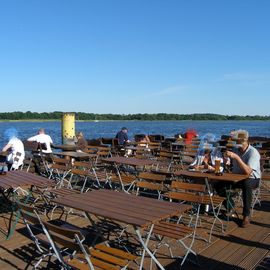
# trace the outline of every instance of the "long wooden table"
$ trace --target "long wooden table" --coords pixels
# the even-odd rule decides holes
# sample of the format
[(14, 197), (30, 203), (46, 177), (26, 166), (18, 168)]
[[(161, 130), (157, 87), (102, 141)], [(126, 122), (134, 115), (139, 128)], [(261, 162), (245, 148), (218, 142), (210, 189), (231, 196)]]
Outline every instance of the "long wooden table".
[[(141, 244), (144, 250), (141, 261), (140, 270), (143, 266), (144, 254), (146, 251), (162, 270), (164, 268), (147, 246), (155, 224), (164, 219), (174, 216), (179, 216), (184, 212), (190, 209), (192, 206), (182, 204), (167, 202), (144, 197), (140, 197), (122, 192), (117, 192), (109, 190), (94, 190), (86, 193), (68, 195), (64, 197), (53, 199), (53, 202), (61, 205), (83, 211), (88, 214), (120, 222), (128, 225), (132, 225)], [(141, 230), (149, 229), (149, 233), (146, 239), (142, 238)]]
[(53, 152), (53, 155), (56, 155), (69, 158), (80, 159), (86, 159), (91, 157), (91, 155), (87, 153), (82, 152), (70, 151), (65, 151), (61, 152)]
[(5, 174), (1, 174), (0, 177), (0, 188), (3, 190), (14, 189), (19, 187), (22, 188), (29, 188), (34, 185), (48, 184), (52, 183), (50, 182), (52, 181), (46, 178), (35, 174), (30, 173), (23, 171), (18, 170), (14, 171), (9, 171)]
[(179, 170), (173, 173), (176, 176), (182, 176), (196, 178), (206, 178), (210, 181), (221, 181), (233, 183), (237, 183), (244, 180), (248, 178), (248, 176), (247, 175), (239, 174), (228, 173), (224, 173), (221, 175), (217, 175), (214, 173), (205, 172), (201, 171), (183, 170)]
[(9, 171), (4, 174), (0, 174), (0, 192), (5, 201), (6, 205), (11, 205), (12, 209), (7, 235), (7, 239), (9, 239), (13, 233), (14, 230), (17, 222), (17, 217), (11, 229), (11, 225), (13, 214), (13, 201), (9, 199), (16, 194), (14, 193), (19, 191), (20, 190), (24, 195), (29, 194), (29, 192), (33, 186), (40, 186), (49, 185), (53, 182), (52, 181), (48, 179), (38, 175), (30, 173), (23, 171), (18, 170), (14, 171)]
[[(187, 177), (198, 179), (204, 179), (206, 184), (209, 191), (210, 193), (209, 182), (224, 182), (229, 184), (229, 188), (226, 189), (227, 209), (228, 210), (230, 205), (232, 207), (230, 204), (230, 200), (232, 185), (242, 181), (248, 178), (248, 175), (241, 174), (227, 173), (223, 173), (220, 175), (216, 175), (215, 173), (211, 172), (196, 171), (186, 170), (181, 170), (174, 172), (175, 176), (183, 176), (189, 178)], [(227, 219), (229, 222), (229, 215), (227, 215)], [(237, 212), (234, 209), (234, 211), (237, 215), (238, 216)]]
[(151, 166), (158, 163), (157, 162), (156, 160), (147, 159), (143, 159), (131, 157), (113, 156), (115, 157), (113, 157), (102, 159), (102, 162), (108, 163), (114, 165), (115, 168), (120, 181), (121, 185), (123, 191), (128, 193), (128, 190), (125, 189), (125, 186), (123, 182), (121, 177), (120, 170), (119, 166), (122, 165), (127, 166), (131, 166), (135, 168), (138, 167), (143, 167), (143, 169), (144, 171), (146, 166)]
[(67, 144), (57, 145), (52, 144), (51, 147), (55, 149), (60, 149), (64, 151), (74, 151), (78, 149), (78, 146), (76, 145), (71, 145)]
[(146, 159), (142, 159), (130, 157), (122, 157), (116, 156), (114, 157), (113, 157), (102, 159), (103, 162), (114, 164), (118, 164), (133, 166), (144, 166), (156, 164), (157, 162), (156, 160)]

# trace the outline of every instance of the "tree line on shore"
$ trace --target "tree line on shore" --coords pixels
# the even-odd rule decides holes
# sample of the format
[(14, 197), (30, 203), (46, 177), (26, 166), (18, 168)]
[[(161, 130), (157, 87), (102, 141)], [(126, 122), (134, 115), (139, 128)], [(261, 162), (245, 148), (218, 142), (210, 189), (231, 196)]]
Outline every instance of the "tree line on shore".
[[(75, 112), (76, 120), (88, 121), (103, 120), (145, 120), (149, 121), (160, 120), (224, 120), (270, 120), (270, 116), (253, 115), (255, 116), (248, 115), (244, 116), (236, 115), (224, 115), (208, 113), (182, 114), (159, 113), (155, 114), (150, 114), (146, 113), (140, 114), (100, 114), (79, 112)], [(62, 120), (63, 112), (59, 111), (38, 113), (29, 111), (25, 112), (16, 111), (14, 112), (10, 112), (0, 113), (0, 120)]]

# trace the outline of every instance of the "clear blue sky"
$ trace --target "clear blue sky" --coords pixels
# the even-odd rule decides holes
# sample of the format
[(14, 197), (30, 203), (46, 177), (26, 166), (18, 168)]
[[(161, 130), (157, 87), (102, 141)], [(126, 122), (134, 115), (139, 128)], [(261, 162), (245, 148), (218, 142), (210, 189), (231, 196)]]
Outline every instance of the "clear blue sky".
[(67, 111), (102, 113), (177, 113), (181, 114), (198, 113), (209, 113), (249, 115), (270, 115), (270, 0), (91, 0), (0, 0), (0, 68), (1, 112), (22, 111), (42, 112)]

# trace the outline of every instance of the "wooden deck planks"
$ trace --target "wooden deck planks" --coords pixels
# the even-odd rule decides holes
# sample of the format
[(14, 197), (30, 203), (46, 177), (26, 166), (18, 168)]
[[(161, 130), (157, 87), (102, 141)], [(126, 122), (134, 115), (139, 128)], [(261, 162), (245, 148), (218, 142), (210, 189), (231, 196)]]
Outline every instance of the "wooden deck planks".
[[(253, 270), (263, 270), (270, 269), (270, 253), (269, 249), (270, 243), (270, 200), (262, 199), (262, 207), (254, 211), (253, 221), (251, 225), (244, 229), (239, 227), (232, 221), (229, 222), (229, 231), (224, 236), (219, 232), (215, 232), (213, 238), (213, 243), (208, 245), (200, 239), (195, 242), (194, 249), (198, 252), (201, 265), (201, 269), (188, 262), (185, 263), (181, 270), (216, 269), (220, 270), (225, 269), (229, 269), (242, 270), (246, 269)], [(35, 252), (29, 238), (24, 235), (26, 231), (22, 229), (24, 226), (20, 220), (13, 237), (9, 241), (4, 240), (4, 234), (0, 233), (0, 269), (11, 270), (17, 269), (20, 270), (26, 269), (27, 265), (30, 264), (27, 269), (32, 269), (35, 260), (31, 260), (31, 257)], [(174, 260), (170, 259), (159, 252), (158, 256), (162, 264), (166, 265), (166, 270), (178, 270), (180, 265), (181, 260)], [(82, 227), (89, 225), (88, 219), (79, 218), (74, 215), (70, 215), (69, 222), (73, 223)], [(0, 213), (0, 226), (2, 230), (7, 228), (8, 218), (8, 214)], [(43, 269), (57, 269), (56, 265), (48, 265), (43, 263)], [(184, 253), (177, 245), (174, 249), (176, 254), (181, 255)], [(145, 266), (146, 270), (150, 269), (149, 266), (150, 261), (148, 257)], [(165, 254), (169, 255), (165, 248)], [(153, 267), (153, 270), (157, 268)]]

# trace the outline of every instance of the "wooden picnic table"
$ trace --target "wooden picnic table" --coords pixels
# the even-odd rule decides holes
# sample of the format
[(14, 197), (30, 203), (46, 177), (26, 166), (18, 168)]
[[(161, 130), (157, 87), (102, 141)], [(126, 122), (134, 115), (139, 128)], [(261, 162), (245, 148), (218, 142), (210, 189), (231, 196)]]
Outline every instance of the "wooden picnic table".
[(102, 159), (102, 162), (108, 163), (113, 165), (115, 168), (120, 181), (121, 185), (123, 191), (127, 192), (129, 191), (125, 189), (125, 186), (122, 179), (120, 171), (121, 171), (121, 167), (119, 167), (120, 165), (137, 167), (143, 167), (143, 171), (144, 170), (146, 166), (151, 166), (158, 163), (157, 162), (156, 160), (149, 159), (145, 159), (130, 157), (115, 156), (113, 157)]
[(15, 171), (9, 171), (5, 173), (7, 174), (1, 174), (0, 177), (0, 188), (3, 190), (18, 188), (18, 187), (23, 188), (30, 188), (31, 186), (45, 184), (51, 184), (52, 181), (44, 177), (34, 174), (23, 171), (17, 170)]
[(248, 178), (248, 175), (229, 173), (224, 173), (221, 175), (216, 175), (215, 173), (209, 172), (198, 171), (188, 170), (178, 170), (180, 171), (175, 171), (174, 174), (176, 176), (182, 176), (196, 178), (206, 178), (210, 181), (221, 181), (235, 183), (242, 181)]
[(91, 155), (87, 153), (82, 152), (70, 151), (65, 151), (61, 152), (53, 152), (53, 155), (63, 156), (64, 157), (78, 159), (86, 159), (91, 157)]
[[(51, 185), (52, 181), (44, 177), (34, 174), (23, 171), (17, 170), (15, 171), (9, 171), (4, 174), (0, 174), (0, 192), (5, 201), (7, 205), (11, 206), (11, 212), (6, 239), (9, 239), (12, 235), (14, 231), (19, 218), (18, 219), (18, 215), (12, 225), (12, 218), (15, 210), (14, 205), (14, 195), (16, 199), (16, 191), (20, 190), (26, 195), (27, 193), (26, 200), (28, 199), (29, 195), (33, 186), (38, 186), (43, 185), (41, 186)], [(9, 198), (12, 196), (13, 200)]]
[[(179, 216), (192, 207), (188, 205), (155, 200), (151, 198), (141, 197), (125, 193), (108, 190), (94, 190), (85, 193), (68, 195), (64, 197), (57, 198), (52, 200), (54, 203), (79, 210), (91, 215), (120, 222), (128, 225), (132, 225), (138, 237), (138, 239), (144, 249), (160, 267), (160, 268), (164, 270), (164, 268), (156, 258), (152, 252), (148, 249), (147, 244), (151, 235), (154, 225), (160, 221), (173, 216)], [(142, 239), (141, 230), (149, 229), (149, 233), (145, 241)], [(142, 269), (143, 265), (144, 256), (143, 254), (140, 269)]]
[(76, 145), (71, 145), (67, 144), (57, 145), (52, 144), (51, 147), (55, 149), (60, 149), (64, 151), (74, 151), (78, 149), (78, 146)]
[[(227, 173), (222, 173), (221, 175), (217, 175), (213, 172), (196, 171), (186, 170), (180, 170), (175, 172), (175, 176), (183, 176), (188, 178), (188, 177), (200, 179), (204, 179), (206, 185), (210, 193), (209, 181), (210, 182), (220, 182), (220, 181), (228, 183), (228, 187), (226, 184), (225, 186), (226, 190), (227, 208), (228, 210), (229, 208), (229, 204), (231, 193), (231, 192), (233, 185), (248, 178), (248, 175), (241, 174)], [(229, 221), (229, 214), (227, 217), (227, 221)]]
[(114, 164), (118, 164), (133, 166), (144, 166), (156, 164), (158, 162), (155, 160), (147, 159), (143, 159), (131, 157), (124, 157), (116, 156), (114, 157), (113, 157), (102, 159), (103, 162)]

